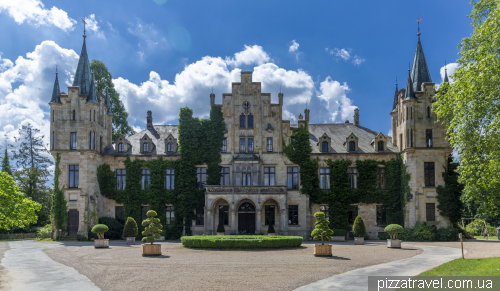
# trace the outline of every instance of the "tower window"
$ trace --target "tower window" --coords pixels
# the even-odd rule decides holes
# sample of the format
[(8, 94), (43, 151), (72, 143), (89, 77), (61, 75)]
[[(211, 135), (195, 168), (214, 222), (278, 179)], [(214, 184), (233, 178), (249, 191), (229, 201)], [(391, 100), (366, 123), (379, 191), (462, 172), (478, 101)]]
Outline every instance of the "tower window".
[(245, 128), (245, 115), (242, 113), (240, 116), (240, 128)]
[(413, 131), (411, 128), (410, 133), (410, 137), (411, 147), (413, 147)]
[(253, 153), (254, 151), (254, 139), (252, 138), (248, 138), (248, 151), (249, 153)]
[(94, 109), (94, 123), (96, 119), (96, 113)]
[(432, 148), (433, 146), (433, 142), (432, 129), (427, 129), (426, 132), (426, 144), (428, 148)]
[(350, 141), (349, 144), (349, 151), (355, 151), (356, 149), (355, 145), (355, 141)]
[(146, 142), (144, 142), (143, 145), (143, 152), (148, 152), (149, 150), (149, 144)]
[(118, 148), (118, 152), (124, 152), (124, 144), (123, 143), (119, 143)]
[(431, 109), (429, 105), (427, 108), (427, 118), (430, 118), (431, 116)]
[(92, 110), (89, 110), (89, 121), (92, 121)]
[(240, 153), (242, 153), (246, 152), (246, 139), (244, 138), (240, 138)]
[(53, 130), (52, 135), (52, 143), (51, 148), (54, 149), (55, 147), (55, 133)]
[(69, 165), (69, 188), (78, 188), (79, 182), (79, 166), (77, 165)]
[(435, 186), (435, 171), (434, 162), (424, 162), (424, 180), (425, 186)]
[(77, 132), (71, 132), (70, 135), (70, 150), (76, 150), (77, 146)]
[(250, 113), (249, 112), (248, 119), (248, 128), (253, 128), (253, 115)]
[(55, 112), (53, 109), (52, 116), (52, 120), (54, 123), (54, 118)]
[(410, 114), (410, 119), (413, 119), (413, 109), (411, 106), (410, 111), (411, 109)]
[(382, 141), (378, 141), (378, 151), (384, 151), (384, 142)]
[(225, 139), (223, 139), (222, 144), (221, 152), (224, 153), (228, 152), (227, 151), (227, 140)]
[(273, 138), (271, 137), (267, 137), (267, 152), (273, 152)]
[(406, 107), (406, 120), (410, 119), (409, 118), (409, 113), (408, 115), (409, 109), (410, 108)]
[(166, 169), (165, 178), (165, 189), (170, 190), (174, 190), (174, 173), (175, 169)]
[(411, 130), (407, 129), (407, 142), (406, 147), (410, 147), (410, 131)]
[(72, 115), (73, 115), (72, 118), (74, 120), (76, 120), (76, 114), (75, 110), (73, 110)]
[(328, 142), (324, 141), (322, 143), (322, 152), (328, 152)]

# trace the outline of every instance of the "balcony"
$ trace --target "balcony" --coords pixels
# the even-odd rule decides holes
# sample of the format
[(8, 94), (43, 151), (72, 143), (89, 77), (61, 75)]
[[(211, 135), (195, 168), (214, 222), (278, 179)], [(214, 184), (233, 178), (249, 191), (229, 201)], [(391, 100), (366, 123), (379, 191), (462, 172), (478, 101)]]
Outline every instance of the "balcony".
[(287, 186), (220, 186), (216, 185), (212, 186), (206, 185), (206, 192), (212, 194), (251, 194), (249, 193), (258, 194), (287, 194)]

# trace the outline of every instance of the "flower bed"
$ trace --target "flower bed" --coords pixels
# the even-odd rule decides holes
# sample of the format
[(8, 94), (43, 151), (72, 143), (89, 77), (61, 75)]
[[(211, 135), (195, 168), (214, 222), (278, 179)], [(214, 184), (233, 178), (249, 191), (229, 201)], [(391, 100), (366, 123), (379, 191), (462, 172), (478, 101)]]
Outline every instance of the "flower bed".
[(303, 238), (299, 236), (258, 236), (254, 235), (250, 236), (242, 235), (241, 236), (235, 235), (229, 236), (184, 236), (181, 238), (182, 246), (196, 248), (275, 248), (298, 247), (302, 244)]

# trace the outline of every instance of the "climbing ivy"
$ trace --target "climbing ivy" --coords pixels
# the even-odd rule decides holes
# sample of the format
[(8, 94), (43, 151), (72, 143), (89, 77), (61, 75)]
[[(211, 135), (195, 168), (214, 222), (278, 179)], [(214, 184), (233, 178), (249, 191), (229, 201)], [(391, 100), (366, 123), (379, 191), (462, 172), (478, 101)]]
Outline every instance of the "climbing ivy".
[(66, 230), (67, 224), (67, 204), (64, 195), (64, 185), (59, 189), (59, 176), (61, 175), (61, 171), (59, 166), (61, 158), (60, 153), (56, 153), (56, 159), (54, 177), (54, 185), (52, 201), (52, 206), (51, 210), (54, 221), (54, 226), (56, 230), (61, 229)]

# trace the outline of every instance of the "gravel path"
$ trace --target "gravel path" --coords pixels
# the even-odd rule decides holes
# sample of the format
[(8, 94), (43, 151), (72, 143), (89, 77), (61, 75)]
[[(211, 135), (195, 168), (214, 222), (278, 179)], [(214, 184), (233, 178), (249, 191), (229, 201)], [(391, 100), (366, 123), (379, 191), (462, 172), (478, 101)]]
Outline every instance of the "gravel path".
[[(463, 242), (465, 254), (465, 258), (477, 258), (496, 257), (500, 257), (500, 241), (495, 239), (496, 240), (489, 240), (478, 239), (474, 240), (466, 240)], [(455, 242), (407, 242), (408, 244), (421, 245), (439, 246), (457, 248), (461, 248), (460, 240)]]
[[(3, 286), (5, 286), (7, 282), (7, 272), (5, 268), (0, 264), (0, 290), (4, 289), (3, 288)], [(9, 244), (6, 242), (0, 242), (0, 263), (3, 258), (6, 251), (9, 250)]]
[(75, 269), (95, 283), (101, 290), (275, 290), (290, 290), (334, 275), (369, 266), (412, 257), (423, 252), (415, 247), (404, 247), (400, 250), (387, 248), (385, 244), (369, 242), (362, 246), (354, 246), (353, 242), (341, 243), (334, 243), (333, 250), (334, 258), (313, 257), (313, 244), (304, 243), (302, 248), (296, 249), (268, 250), (203, 250), (183, 248), (180, 243), (162, 243), (163, 257), (142, 257), (142, 245), (127, 246), (122, 242), (112, 242), (110, 249), (94, 249), (92, 245), (87, 243), (67, 243), (65, 248), (50, 248), (44, 250), (52, 259)]

